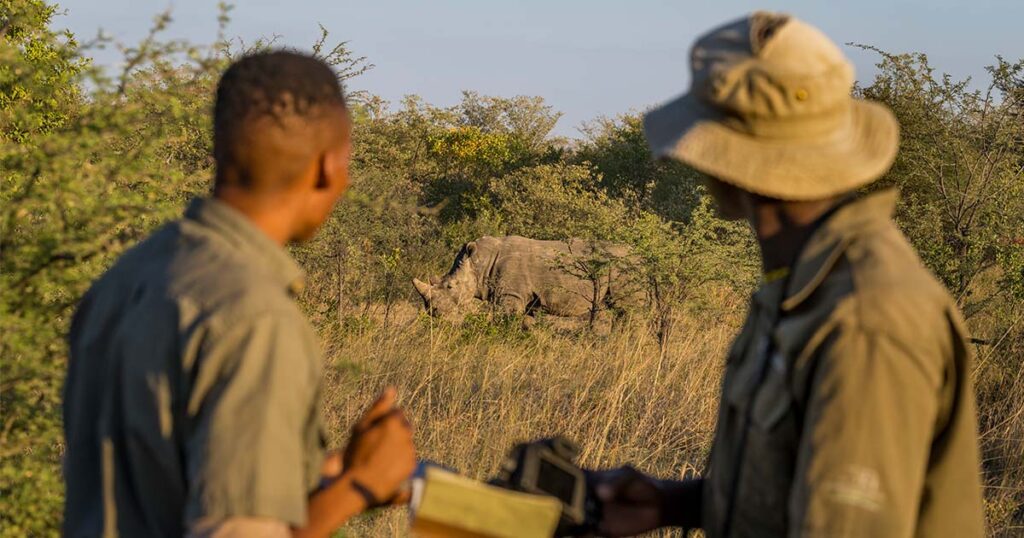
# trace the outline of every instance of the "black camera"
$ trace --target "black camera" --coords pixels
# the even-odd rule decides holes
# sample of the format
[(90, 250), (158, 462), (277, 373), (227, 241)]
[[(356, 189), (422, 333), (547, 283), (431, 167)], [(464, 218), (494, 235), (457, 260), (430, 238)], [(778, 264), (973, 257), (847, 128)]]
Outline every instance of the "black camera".
[(503, 463), (499, 476), (489, 483), (508, 489), (529, 493), (555, 497), (562, 502), (562, 516), (555, 536), (574, 536), (592, 533), (600, 519), (599, 504), (587, 482), (586, 473), (574, 463), (579, 454), (579, 446), (563, 437), (559, 436), (516, 445)]

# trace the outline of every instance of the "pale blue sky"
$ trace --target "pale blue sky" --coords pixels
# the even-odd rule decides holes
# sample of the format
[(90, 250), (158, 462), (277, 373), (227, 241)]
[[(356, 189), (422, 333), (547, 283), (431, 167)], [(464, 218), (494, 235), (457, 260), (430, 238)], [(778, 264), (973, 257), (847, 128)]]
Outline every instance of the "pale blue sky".
[[(438, 105), (456, 104), (463, 89), (496, 95), (540, 95), (564, 115), (555, 132), (574, 137), (581, 122), (600, 116), (645, 109), (685, 90), (688, 84), (687, 52), (694, 38), (710, 27), (755, 9), (785, 10), (817, 25), (839, 43), (852, 41), (876, 45), (892, 52), (923, 51), (937, 68), (956, 76), (984, 77), (983, 67), (998, 53), (1010, 58), (1024, 57), (1024, 0), (766, 0), (759, 2), (740, 0), (506, 0), (294, 0), (287, 2), (239, 0), (234, 8), (229, 34), (250, 41), (260, 36), (279, 35), (279, 43), (307, 48), (318, 34), (317, 23), (323, 24), (336, 40), (348, 40), (353, 51), (368, 58), (377, 67), (350, 84), (353, 89), (364, 89), (393, 101), (413, 92)], [(130, 44), (144, 35), (154, 15), (170, 6), (175, 20), (168, 35), (209, 43), (216, 35), (216, 2), (211, 0), (62, 0), (67, 13), (56, 21), (85, 39), (100, 29)], [(844, 46), (856, 64), (861, 81), (871, 77), (875, 55)], [(97, 55), (102, 64), (115, 61), (112, 52)]]

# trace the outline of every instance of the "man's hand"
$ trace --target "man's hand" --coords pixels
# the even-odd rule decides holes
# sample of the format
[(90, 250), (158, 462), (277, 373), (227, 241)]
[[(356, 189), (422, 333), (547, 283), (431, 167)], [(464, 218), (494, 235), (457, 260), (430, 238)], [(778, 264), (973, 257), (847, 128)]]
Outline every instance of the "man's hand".
[(395, 389), (388, 387), (353, 428), (353, 435), (343, 454), (344, 472), (370, 491), (377, 500), (384, 501), (395, 501), (399, 488), (411, 475), (415, 467), (415, 452), (412, 439), (412, 430), (402, 411), (395, 406)]
[(631, 467), (627, 466), (616, 469), (590, 472), (589, 479), (602, 506), (602, 515), (597, 527), (598, 535), (610, 537), (631, 536), (652, 530), (661, 526), (664, 491), (659, 481), (642, 473)]
[(330, 483), (310, 497), (307, 527), (292, 529), (292, 536), (325, 538), (354, 516), (377, 502), (400, 502), (404, 500), (395, 496), (401, 485), (413, 472), (415, 460), (411, 429), (403, 414), (395, 405), (395, 390), (388, 387), (353, 428), (353, 436), (343, 453), (329, 453), (321, 469), (322, 474)]

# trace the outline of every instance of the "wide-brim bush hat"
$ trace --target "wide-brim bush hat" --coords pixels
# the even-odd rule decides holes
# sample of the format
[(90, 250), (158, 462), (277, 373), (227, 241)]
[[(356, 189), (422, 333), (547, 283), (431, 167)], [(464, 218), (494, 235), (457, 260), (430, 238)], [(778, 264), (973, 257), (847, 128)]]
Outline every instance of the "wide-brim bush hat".
[(706, 174), (747, 191), (782, 200), (810, 200), (826, 198), (857, 189), (881, 177), (892, 164), (898, 148), (898, 123), (889, 109), (882, 104), (853, 98), (854, 68), (837, 46), (816, 28), (785, 14), (758, 12), (718, 28), (699, 38), (691, 50), (692, 84), (688, 93), (648, 113), (644, 119), (644, 130), (654, 156), (675, 158)]

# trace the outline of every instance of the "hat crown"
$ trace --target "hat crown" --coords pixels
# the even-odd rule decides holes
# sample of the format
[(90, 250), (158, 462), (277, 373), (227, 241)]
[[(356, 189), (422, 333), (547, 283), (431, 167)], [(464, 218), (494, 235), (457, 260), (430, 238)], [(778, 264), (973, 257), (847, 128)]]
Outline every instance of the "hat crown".
[(741, 120), (795, 120), (809, 116), (840, 115), (849, 107), (854, 76), (853, 67), (835, 44), (817, 29), (799, 20), (784, 14), (758, 12), (718, 28), (699, 38), (691, 52), (693, 94), (706, 104)]
[(852, 98), (853, 68), (837, 46), (816, 29), (790, 16), (761, 12), (727, 24), (701, 37), (692, 49), (692, 86), (690, 91), (644, 115), (644, 132), (655, 156), (675, 158), (708, 175), (746, 191), (783, 200), (819, 200), (855, 190), (881, 177), (893, 162), (898, 148), (898, 122), (885, 105)]

